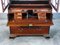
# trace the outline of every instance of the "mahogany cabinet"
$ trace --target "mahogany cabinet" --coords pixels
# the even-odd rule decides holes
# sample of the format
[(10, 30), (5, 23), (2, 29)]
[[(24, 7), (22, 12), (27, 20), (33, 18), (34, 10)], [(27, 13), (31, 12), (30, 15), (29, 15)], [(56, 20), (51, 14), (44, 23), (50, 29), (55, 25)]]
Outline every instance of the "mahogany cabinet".
[(20, 36), (24, 36), (28, 35), (26, 36), (33, 35), (42, 35), (47, 37), (47, 35), (49, 35), (50, 26), (53, 25), (52, 18), (53, 17), (52, 12), (52, 8), (49, 2), (49, 0), (37, 0), (39, 1), (35, 0), (30, 1), (24, 0), (26, 1), (21, 0), (23, 1), (19, 0), (10, 0), (10, 3), (8, 9), (8, 23), (7, 24), (10, 28), (10, 37), (15, 38), (13, 37)]

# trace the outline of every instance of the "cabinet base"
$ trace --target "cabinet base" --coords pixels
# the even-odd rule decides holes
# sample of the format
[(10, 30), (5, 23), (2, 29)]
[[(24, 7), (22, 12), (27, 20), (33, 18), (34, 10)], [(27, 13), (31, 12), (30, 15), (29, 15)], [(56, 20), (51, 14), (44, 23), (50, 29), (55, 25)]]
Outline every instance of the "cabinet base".
[(49, 32), (50, 26), (45, 27), (47, 26), (43, 27), (45, 26), (40, 27), (42, 26), (36, 28), (34, 27), (23, 27), (11, 26), (10, 29), (10, 38), (14, 38), (18, 36), (40, 36), (49, 37), (46, 35), (49, 35)]

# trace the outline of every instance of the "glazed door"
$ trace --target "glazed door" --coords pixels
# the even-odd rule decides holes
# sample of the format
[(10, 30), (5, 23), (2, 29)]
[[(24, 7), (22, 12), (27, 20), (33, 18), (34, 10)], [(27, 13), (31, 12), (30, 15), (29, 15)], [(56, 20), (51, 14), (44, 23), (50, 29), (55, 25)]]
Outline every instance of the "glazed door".
[(55, 10), (56, 11), (58, 12), (59, 10), (59, 2), (60, 0), (51, 0), (51, 4), (52, 6)]
[[(60, 0), (47, 0), (45, 1), (49, 1), (54, 9), (57, 11), (59, 10), (59, 2)], [(5, 11), (9, 4), (9, 1), (9, 0), (5, 0), (1, 0), (3, 12)], [(42, 1), (40, 0), (39, 0), (37, 1)], [(12, 1), (14, 0), (10, 0), (11, 1)], [(29, 0), (27, 0), (27, 1), (28, 1)], [(43, 1), (44, 1), (45, 0), (43, 0)]]
[(9, 4), (9, 0), (1, 0), (1, 1), (3, 12), (5, 11)]

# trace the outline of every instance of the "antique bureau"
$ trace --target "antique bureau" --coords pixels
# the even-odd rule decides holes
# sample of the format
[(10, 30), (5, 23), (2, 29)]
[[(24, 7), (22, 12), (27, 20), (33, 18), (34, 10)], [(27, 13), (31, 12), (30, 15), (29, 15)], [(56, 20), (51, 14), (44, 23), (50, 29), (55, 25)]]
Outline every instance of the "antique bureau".
[(49, 0), (10, 0), (10, 3), (8, 9), (8, 24), (7, 24), (10, 28), (10, 38), (15, 38), (17, 36), (30, 36), (35, 35), (33, 36), (38, 35), (42, 35), (46, 37), (50, 37), (46, 35), (49, 35), (50, 26), (53, 25), (52, 18), (52, 8), (50, 4), (49, 5)]

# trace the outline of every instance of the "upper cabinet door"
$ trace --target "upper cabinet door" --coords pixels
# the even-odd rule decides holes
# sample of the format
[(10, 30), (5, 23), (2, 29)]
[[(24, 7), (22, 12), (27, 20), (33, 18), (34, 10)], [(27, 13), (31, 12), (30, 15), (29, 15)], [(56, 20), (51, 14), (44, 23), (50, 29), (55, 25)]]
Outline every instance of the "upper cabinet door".
[(1, 0), (1, 1), (3, 12), (5, 11), (9, 4), (9, 0)]
[(56, 11), (58, 12), (59, 10), (59, 2), (60, 0), (51, 0), (51, 4), (52, 6), (55, 10)]

